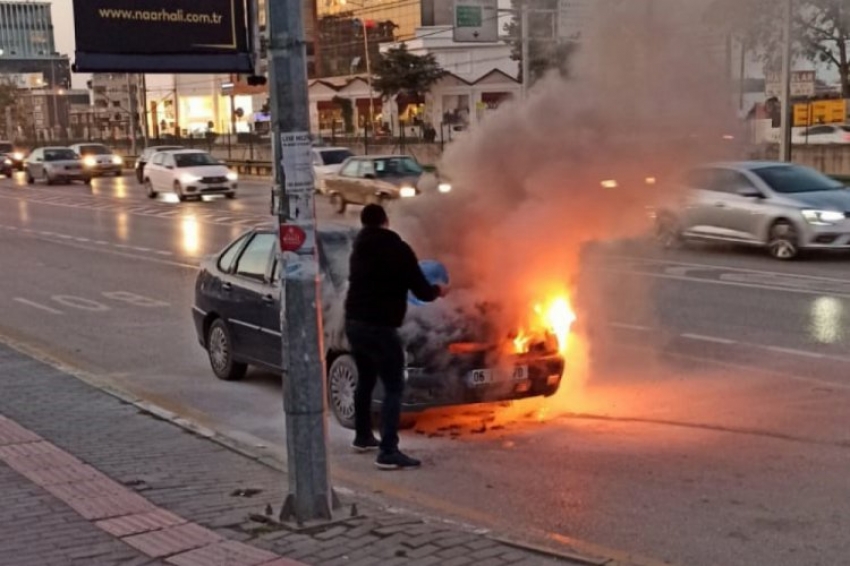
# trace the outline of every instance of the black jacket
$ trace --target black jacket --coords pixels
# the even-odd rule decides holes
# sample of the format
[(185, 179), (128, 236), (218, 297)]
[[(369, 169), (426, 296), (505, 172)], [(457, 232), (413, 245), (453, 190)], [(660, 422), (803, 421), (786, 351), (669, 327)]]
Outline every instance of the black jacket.
[(420, 268), (415, 253), (396, 233), (387, 229), (366, 227), (362, 230), (355, 239), (350, 260), (349, 287), (345, 305), (346, 319), (381, 326), (397, 328), (401, 326), (406, 313), (408, 291), (412, 291), (420, 301), (431, 302), (439, 297), (439, 289), (428, 282)]

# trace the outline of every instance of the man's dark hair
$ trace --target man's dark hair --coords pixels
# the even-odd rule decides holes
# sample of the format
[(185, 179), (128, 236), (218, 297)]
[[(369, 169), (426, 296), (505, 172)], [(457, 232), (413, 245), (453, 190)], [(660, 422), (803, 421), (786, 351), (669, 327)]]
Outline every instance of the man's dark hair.
[(370, 227), (374, 228), (382, 226), (388, 222), (388, 217), (384, 208), (377, 204), (368, 204), (362, 209), (360, 217), (362, 225), (365, 227)]

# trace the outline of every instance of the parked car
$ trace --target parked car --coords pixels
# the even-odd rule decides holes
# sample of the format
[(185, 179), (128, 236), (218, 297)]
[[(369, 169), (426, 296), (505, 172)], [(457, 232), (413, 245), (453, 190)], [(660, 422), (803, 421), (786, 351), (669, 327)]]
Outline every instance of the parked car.
[(91, 184), (91, 173), (84, 171), (81, 157), (68, 147), (44, 147), (33, 150), (26, 159), (25, 168), (27, 183), (32, 185), (37, 178), (48, 185), (56, 183), (67, 183), (73, 181), (81, 181), (86, 184)]
[(9, 141), (0, 141), (0, 154), (5, 154), (12, 162), (14, 168), (19, 171), (24, 171), (24, 164), (26, 153), (23, 149), (16, 147), (14, 143)]
[(850, 191), (840, 182), (810, 168), (787, 163), (754, 161), (746, 162), (719, 163), (694, 169), (686, 175), (685, 184), (686, 193), (681, 203), (656, 210), (656, 234), (666, 247), (690, 240), (720, 241), (766, 247), (774, 258), (786, 260), (797, 257), (803, 249), (850, 250)]
[(809, 144), (850, 144), (850, 124), (828, 124), (809, 127), (795, 132), (793, 136), (793, 143), (802, 145)]
[[(219, 253), (204, 259), (196, 280), (193, 316), (198, 340), (208, 353), (213, 373), (223, 380), (238, 380), (244, 376), (249, 365), (280, 373), (282, 362), (281, 347), (279, 285), (280, 269), (277, 261), (278, 237), (274, 226), (248, 230)], [(477, 330), (487, 327), (488, 320), (463, 319), (470, 332), (462, 336), (452, 329), (462, 341), (444, 343), (437, 333), (413, 330), (407, 341), (406, 385), (402, 408), (409, 416), (430, 407), (500, 401), (555, 394), (560, 387), (565, 360), (558, 352), (557, 339), (549, 335), (538, 337), (525, 354), (510, 354), (507, 371), (492, 367), (492, 353), (499, 345), (482, 344)], [(359, 374), (343, 333), (342, 305), (348, 279), (348, 260), (356, 232), (352, 228), (325, 225), (318, 231), (317, 239), (320, 261), (325, 352), (328, 381), (329, 404), (340, 425), (353, 428), (353, 395)], [(376, 396), (376, 406), (380, 404), (380, 386)]]
[(108, 147), (102, 144), (88, 143), (71, 145), (70, 148), (81, 157), (84, 170), (89, 173), (91, 177), (95, 177), (108, 175), (121, 176), (124, 161), (122, 157), (116, 154)]
[(423, 192), (420, 182), (425, 172), (423, 168), (414, 157), (405, 155), (352, 156), (343, 163), (338, 173), (327, 175), (324, 180), (325, 190), (330, 197), (335, 210), (339, 213), (344, 213), (348, 204), (362, 205), (373, 203), (381, 204), (395, 199), (416, 197)]
[(339, 147), (315, 147), (313, 150), (313, 164), (317, 190), (322, 194), (326, 193), (324, 185), (324, 179), (326, 175), (338, 173), (345, 160), (355, 155), (349, 148)]
[(0, 153), (0, 175), (12, 178), (15, 171), (15, 167), (11, 155), (7, 154)]
[(145, 148), (137, 159), (134, 168), (137, 179), (139, 183), (144, 183), (144, 168), (154, 154), (159, 152), (183, 149), (181, 146), (173, 145), (163, 145), (159, 146), (153, 146)]
[(154, 198), (161, 192), (174, 192), (182, 202), (191, 197), (201, 198), (203, 195), (222, 194), (229, 198), (235, 198), (237, 187), (238, 175), (207, 152), (201, 150), (182, 149), (155, 153), (144, 169), (144, 183), (149, 197)]

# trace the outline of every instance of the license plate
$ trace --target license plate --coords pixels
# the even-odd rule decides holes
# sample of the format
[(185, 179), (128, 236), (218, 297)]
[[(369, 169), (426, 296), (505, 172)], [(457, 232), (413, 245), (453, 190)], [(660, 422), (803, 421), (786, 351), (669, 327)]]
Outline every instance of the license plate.
[(513, 371), (513, 381), (524, 381), (528, 380), (529, 376), (529, 370), (528, 366), (516, 366)]
[[(496, 375), (492, 369), (477, 369), (471, 371), (468, 375), (467, 380), (470, 387), (479, 387), (491, 384), (496, 381)], [(529, 380), (529, 370), (528, 366), (515, 366), (510, 375), (513, 382), (522, 382)], [(502, 373), (504, 377), (500, 379), (504, 382), (508, 376)]]

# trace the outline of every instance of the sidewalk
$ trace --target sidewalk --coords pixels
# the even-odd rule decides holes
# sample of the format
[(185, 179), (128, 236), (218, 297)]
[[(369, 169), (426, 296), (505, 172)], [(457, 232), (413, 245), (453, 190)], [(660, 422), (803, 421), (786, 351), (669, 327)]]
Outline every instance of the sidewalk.
[(481, 566), (575, 564), (615, 564), (610, 560), (574, 560), (519, 547), (457, 524), (380, 507), (372, 501), (348, 495), (342, 499), (347, 510), (355, 503), (358, 516), (308, 530), (289, 529), (263, 520), (269, 505), (277, 512), (284, 497), (282, 472), (143, 411), (69, 375), (0, 344), (0, 566), (103, 565), (247, 566), (346, 565)]

